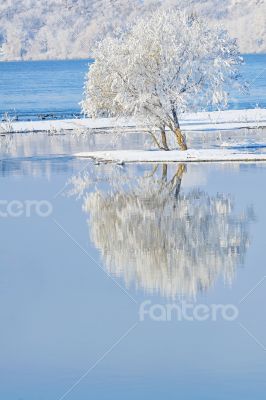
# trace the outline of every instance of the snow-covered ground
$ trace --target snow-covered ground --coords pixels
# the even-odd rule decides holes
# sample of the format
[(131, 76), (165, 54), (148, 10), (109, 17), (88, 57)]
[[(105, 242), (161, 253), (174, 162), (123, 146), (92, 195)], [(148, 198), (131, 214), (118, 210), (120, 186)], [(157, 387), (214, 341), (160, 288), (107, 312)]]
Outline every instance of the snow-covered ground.
[(178, 150), (168, 151), (160, 150), (156, 151), (142, 150), (122, 150), (106, 151), (84, 152), (75, 154), (76, 157), (91, 158), (100, 162), (104, 162), (109, 161), (119, 163), (119, 164), (132, 162), (141, 163), (148, 163), (184, 162), (218, 162), (261, 161), (266, 161), (266, 153), (252, 153), (230, 150), (232, 149), (191, 149), (193, 150), (182, 151)]
[[(182, 130), (187, 131), (229, 130), (230, 129), (251, 128), (266, 127), (266, 109), (250, 109), (248, 110), (232, 110), (212, 112), (204, 112), (185, 114), (180, 121)], [(83, 119), (55, 120), (40, 121), (4, 122), (0, 123), (0, 131), (7, 133), (28, 132), (49, 131), (99, 129), (106, 129), (120, 127), (136, 127), (136, 121), (132, 120), (118, 120), (114, 118), (105, 118), (93, 119), (85, 118)]]
[[(190, 149), (186, 151), (173, 150), (168, 152), (156, 150), (109, 150), (89, 152), (87, 151), (74, 153), (74, 156), (78, 157), (95, 159), (101, 161), (110, 161), (119, 163), (128, 162), (204, 162), (222, 161), (224, 162), (233, 161), (266, 161), (266, 152), (254, 152), (257, 142), (252, 141), (253, 148), (249, 151), (250, 143), (246, 143), (230, 141), (225, 143), (217, 149)], [(194, 131), (193, 136), (209, 135), (208, 132), (217, 131), (231, 132), (236, 129), (266, 127), (266, 109), (252, 109), (248, 110), (233, 110), (217, 112), (203, 112), (191, 114), (184, 114), (180, 124), (183, 131)], [(143, 128), (137, 126), (136, 121), (132, 120), (119, 120), (112, 118), (104, 118), (100, 119), (84, 119), (41, 121), (4, 123), (0, 124), (1, 130), (5, 135), (17, 133), (52, 131), (54, 133), (67, 130), (74, 132), (79, 130), (83, 131), (100, 132), (108, 131), (115, 132), (116, 128), (120, 128), (133, 133), (136, 131), (142, 132)], [(264, 142), (257, 144), (257, 147), (263, 147)], [(256, 128), (256, 134), (259, 135), (260, 130)], [(200, 130), (202, 134), (198, 133)]]

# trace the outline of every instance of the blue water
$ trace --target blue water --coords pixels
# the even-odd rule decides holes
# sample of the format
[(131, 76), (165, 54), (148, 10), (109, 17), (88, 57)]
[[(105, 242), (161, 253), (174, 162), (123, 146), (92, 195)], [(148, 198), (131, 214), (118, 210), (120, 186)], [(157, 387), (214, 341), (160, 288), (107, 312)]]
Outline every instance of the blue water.
[[(69, 60), (65, 61), (42, 61), (20, 62), (0, 62), (0, 116), (7, 112), (11, 115), (15, 116), (20, 120), (65, 118), (76, 117), (80, 117), (80, 108), (79, 104), (83, 96), (84, 78), (88, 68), (89, 60)], [(245, 64), (242, 67), (243, 80), (250, 82), (250, 89), (249, 94), (232, 92), (229, 108), (240, 109), (260, 107), (266, 108), (266, 55), (244, 55)]]
[[(88, 135), (75, 132), (52, 135), (44, 133), (0, 135), (0, 370), (0, 400), (148, 400), (174, 399), (191, 400), (264, 400), (266, 391), (266, 326), (265, 311), (266, 293), (265, 240), (266, 163), (164, 165), (95, 165), (91, 161), (73, 158), (71, 154), (80, 151), (116, 148), (144, 148), (144, 135), (122, 135), (117, 141), (111, 132)], [(15, 109), (19, 119), (60, 118), (78, 115), (84, 78), (88, 61), (0, 63), (0, 113)], [(243, 72), (253, 81), (249, 97), (243, 95), (230, 105), (237, 108), (265, 106), (265, 56), (247, 56)], [(224, 142), (241, 143), (248, 148), (253, 142), (253, 151), (259, 151), (266, 142), (264, 130), (251, 131), (231, 131), (217, 136), (206, 133), (200, 143), (196, 137), (188, 138), (191, 147), (220, 145)], [(209, 311), (211, 307), (231, 305), (238, 313), (232, 321), (220, 317), (209, 319), (178, 319), (175, 313), (165, 318), (167, 306), (179, 306), (185, 302), (194, 311), (199, 304)], [(41, 215), (34, 206), (35, 202), (50, 206), (47, 216)]]
[[(144, 166), (122, 168), (110, 165), (98, 167), (84, 161), (50, 157), (50, 160), (21, 161), (14, 165), (15, 160), (7, 160), (1, 164), (1, 200), (45, 200), (51, 202), (53, 208), (51, 216), (42, 218), (37, 215), (0, 218), (0, 355), (0, 398), (6, 400), (84, 400), (90, 398), (96, 400), (152, 399), (217, 400), (264, 400), (266, 391), (265, 368), (266, 329), (264, 305), (266, 300), (265, 261), (265, 229), (266, 223), (264, 182), (266, 178), (266, 167), (262, 165), (188, 165), (181, 178), (180, 192), (157, 202), (161, 195), (170, 188), (169, 184), (177, 167), (169, 165), (167, 178), (161, 167), (152, 176), (152, 167)], [(143, 322), (139, 318), (140, 305), (146, 300), (161, 307), (174, 301), (166, 295), (177, 287), (185, 294), (189, 292), (189, 282), (202, 276), (205, 285), (197, 285), (195, 302), (209, 306), (213, 304), (232, 304), (239, 308), (239, 317), (233, 321), (154, 321), (147, 316)], [(75, 175), (87, 180), (84, 193), (73, 192)], [(146, 248), (145, 244), (151, 234), (162, 242), (159, 248)], [(215, 251), (217, 235), (227, 231), (229, 226), (228, 238), (234, 233), (233, 241), (222, 240)], [(206, 229), (206, 246), (201, 251), (195, 238)], [(214, 264), (213, 253), (224, 255), (224, 262), (216, 269)], [(165, 269), (167, 253), (172, 255), (178, 243), (180, 250)], [(188, 200), (191, 208), (178, 219), (176, 215)], [(182, 273), (184, 254), (190, 262), (190, 268)], [(106, 208), (101, 208), (101, 200), (105, 195), (111, 200)], [(84, 209), (88, 194), (97, 202)], [(221, 199), (233, 205), (233, 210), (221, 207)], [(197, 223), (191, 231), (191, 238), (184, 235), (193, 225), (193, 213)], [(201, 205), (198, 214), (193, 211), (199, 200)], [(195, 215), (203, 215), (207, 209), (206, 218), (201, 221)], [(126, 189), (119, 183), (121, 178), (127, 183)], [(98, 229), (102, 229), (102, 237), (97, 239)], [(169, 222), (169, 229), (163, 224), (164, 220)], [(154, 175), (158, 184), (152, 184)], [(209, 234), (213, 222), (213, 234)], [(214, 201), (215, 207), (208, 207)], [(138, 212), (141, 208), (143, 219)], [(205, 257), (208, 263), (202, 264)]]
[(60, 119), (80, 116), (80, 108), (79, 104), (82, 99), (85, 75), (91, 61), (87, 60), (68, 60), (66, 61), (40, 61), (18, 62), (4, 62), (0, 63), (0, 115), (7, 111), (10, 115), (17, 116), (18, 120), (51, 119)]

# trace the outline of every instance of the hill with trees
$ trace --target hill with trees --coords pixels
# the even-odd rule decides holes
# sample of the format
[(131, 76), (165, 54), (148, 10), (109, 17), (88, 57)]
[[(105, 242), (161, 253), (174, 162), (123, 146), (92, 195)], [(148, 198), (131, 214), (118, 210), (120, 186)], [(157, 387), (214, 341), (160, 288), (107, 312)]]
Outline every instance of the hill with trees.
[(0, 4), (0, 60), (61, 59), (86, 58), (90, 56), (93, 43), (100, 37), (118, 28), (151, 10), (161, 7), (175, 6), (190, 8), (192, 12), (197, 13), (206, 18), (210, 25), (217, 24), (224, 26), (232, 36), (237, 38), (242, 53), (266, 53), (266, 0), (142, 0), (23, 0), (2, 0)]

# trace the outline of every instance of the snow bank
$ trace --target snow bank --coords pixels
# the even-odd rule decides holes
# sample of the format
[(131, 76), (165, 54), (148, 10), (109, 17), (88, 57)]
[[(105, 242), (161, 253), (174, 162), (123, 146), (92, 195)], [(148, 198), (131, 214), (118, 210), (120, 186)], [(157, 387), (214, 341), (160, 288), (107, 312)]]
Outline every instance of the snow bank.
[[(35, 121), (24, 121), (14, 122), (7, 124), (9, 125), (5, 131), (9, 133), (35, 132), (68, 130), (72, 131), (74, 130), (95, 129), (100, 129), (111, 128), (117, 126), (136, 126), (136, 124), (127, 120), (121, 120), (119, 121), (113, 118), (103, 118), (95, 119), (86, 118), (82, 119), (55, 120)], [(4, 129), (5, 122), (2, 123)]]
[[(224, 130), (246, 128), (251, 128), (266, 127), (266, 109), (251, 109), (247, 110), (231, 110), (215, 112), (205, 112), (184, 114), (180, 122), (183, 131), (197, 131), (220, 130)], [(105, 118), (93, 119), (82, 119), (57, 120), (43, 121), (31, 121), (7, 123), (5, 127), (5, 122), (0, 123), (0, 131), (2, 125), (2, 129), (5, 133), (28, 132), (48, 131), (96, 129), (105, 129), (123, 127), (136, 127), (136, 121), (122, 119), (118, 120), (114, 118)]]
[(152, 163), (181, 162), (217, 162), (262, 161), (266, 161), (266, 154), (258, 153), (260, 154), (235, 151), (227, 149), (190, 149), (192, 150), (183, 151), (175, 150), (171, 151), (131, 150), (98, 151), (92, 152), (83, 152), (74, 154), (75, 157), (90, 158), (102, 162), (111, 161), (109, 162), (124, 163), (129, 163), (133, 162), (140, 163)]

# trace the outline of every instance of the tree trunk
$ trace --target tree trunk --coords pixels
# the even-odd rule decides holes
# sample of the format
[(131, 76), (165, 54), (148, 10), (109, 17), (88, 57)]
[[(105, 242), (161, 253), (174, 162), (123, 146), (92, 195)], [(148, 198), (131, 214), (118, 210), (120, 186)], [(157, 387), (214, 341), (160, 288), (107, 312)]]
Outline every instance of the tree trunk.
[(151, 135), (155, 143), (158, 147), (158, 148), (163, 149), (156, 137), (155, 134), (154, 135), (152, 131), (148, 131)]
[(187, 146), (185, 137), (182, 133), (181, 131), (179, 122), (176, 110), (174, 106), (174, 104), (172, 104), (172, 116), (174, 121), (174, 125), (171, 128), (175, 135), (179, 146), (180, 146), (181, 150), (187, 150)]
[(169, 148), (167, 142), (165, 130), (161, 129), (161, 136), (163, 148), (164, 150), (169, 151)]
[(163, 164), (162, 173), (162, 180), (167, 181), (167, 174), (168, 168), (167, 164)]
[(187, 146), (185, 137), (182, 133), (180, 128), (175, 128), (174, 131), (174, 133), (176, 137), (179, 147), (180, 145), (181, 150), (187, 150)]

